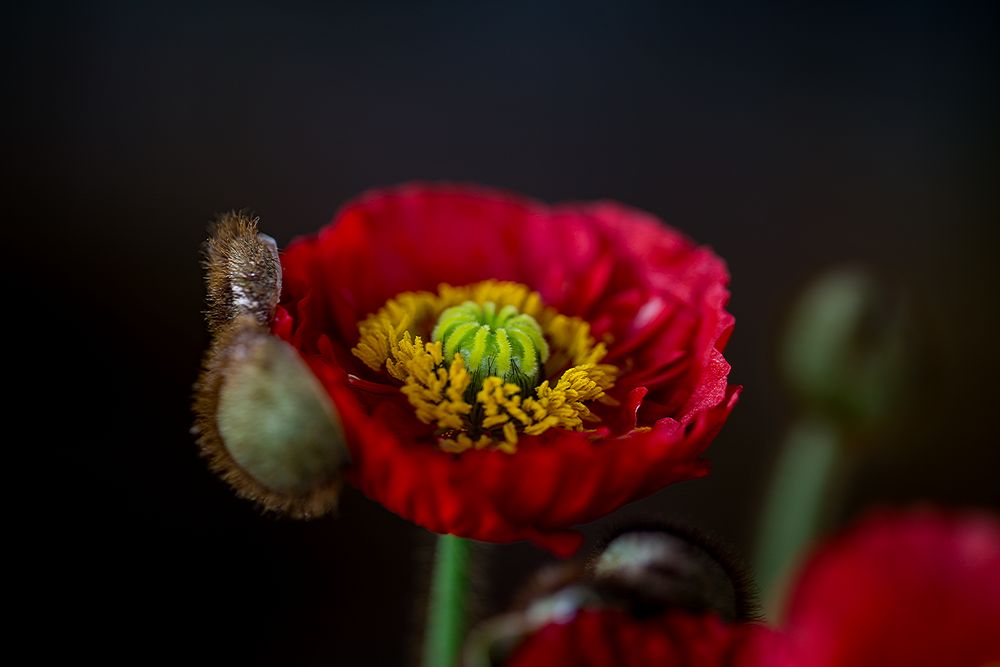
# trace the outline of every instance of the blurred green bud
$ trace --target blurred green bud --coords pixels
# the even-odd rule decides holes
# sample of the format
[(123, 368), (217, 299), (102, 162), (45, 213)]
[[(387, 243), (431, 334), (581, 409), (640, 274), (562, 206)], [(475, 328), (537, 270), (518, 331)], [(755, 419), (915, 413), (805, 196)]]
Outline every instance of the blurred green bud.
[(781, 350), (782, 370), (792, 390), (808, 412), (821, 415), (841, 425), (864, 428), (885, 414), (898, 399), (905, 373), (905, 310), (901, 299), (888, 293), (871, 274), (859, 269), (841, 269), (823, 275), (806, 288), (792, 308)]

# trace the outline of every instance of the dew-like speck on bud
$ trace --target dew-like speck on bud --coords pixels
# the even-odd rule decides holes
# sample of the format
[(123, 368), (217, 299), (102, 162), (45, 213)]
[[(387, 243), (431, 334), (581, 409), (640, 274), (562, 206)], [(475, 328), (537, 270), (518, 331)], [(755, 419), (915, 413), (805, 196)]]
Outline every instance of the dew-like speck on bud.
[(336, 507), (341, 481), (341, 471), (349, 462), (349, 453), (338, 414), (325, 390), (293, 348), (260, 327), (252, 315), (238, 317), (216, 340), (206, 358), (205, 368), (196, 388), (195, 404), (196, 420), (194, 431), (199, 437), (199, 444), (211, 467), (233, 486), (239, 495), (257, 501), (265, 508), (303, 518), (323, 515)]
[(214, 225), (205, 246), (205, 264), (209, 307), (207, 317), (210, 330), (217, 335), (240, 315), (252, 315), (261, 326), (268, 326), (273, 315), (281, 293), (281, 267), (276, 243), (273, 238), (257, 231), (258, 219), (243, 212), (230, 212), (220, 216)]

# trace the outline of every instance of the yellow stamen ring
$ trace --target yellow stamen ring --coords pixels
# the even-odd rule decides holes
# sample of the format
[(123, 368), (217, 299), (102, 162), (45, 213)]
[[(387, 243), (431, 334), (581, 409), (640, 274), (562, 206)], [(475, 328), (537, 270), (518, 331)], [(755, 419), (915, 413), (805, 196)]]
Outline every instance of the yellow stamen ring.
[[(520, 283), (486, 281), (464, 287), (441, 286), (436, 294), (429, 292), (408, 292), (399, 294), (359, 324), (360, 340), (352, 352), (373, 370), (383, 371), (404, 384), (401, 389), (422, 422), (438, 426), (439, 447), (453, 453), (492, 446), (504, 452), (514, 453), (519, 434), (538, 435), (553, 427), (581, 431), (598, 420), (586, 403), (593, 401), (615, 403), (605, 392), (613, 386), (617, 373), (616, 366), (599, 363), (606, 353), (605, 345), (594, 341), (587, 322), (575, 317), (567, 317), (542, 304), (540, 295)], [(545, 366), (536, 377), (545, 378), (533, 391), (495, 375), (477, 379), (468, 371), (462, 354), (449, 344), (450, 359), (445, 356), (442, 340), (427, 342), (444, 310), (460, 306), (468, 308), (470, 302), (487, 313), (505, 313), (509, 319), (523, 314), (540, 328), (547, 353), (538, 355)]]

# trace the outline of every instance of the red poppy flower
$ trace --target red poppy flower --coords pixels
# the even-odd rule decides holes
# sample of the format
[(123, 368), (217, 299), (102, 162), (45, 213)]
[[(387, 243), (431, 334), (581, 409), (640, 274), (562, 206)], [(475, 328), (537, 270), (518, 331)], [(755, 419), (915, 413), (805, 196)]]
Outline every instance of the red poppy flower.
[(503, 193), (478, 188), (409, 186), (368, 193), (344, 208), (319, 235), (295, 241), (281, 256), (284, 288), (271, 330), (296, 348), (333, 400), (348, 441), (351, 463), (345, 478), (388, 509), (432, 531), (495, 542), (529, 539), (562, 555), (574, 551), (581, 538), (569, 527), (592, 520), (671, 483), (706, 475), (707, 465), (701, 456), (733, 407), (740, 389), (727, 383), (730, 366), (721, 354), (734, 323), (726, 309), (728, 274), (722, 261), (649, 215), (608, 202), (550, 207)]
[(648, 619), (637, 619), (618, 609), (582, 610), (566, 622), (551, 622), (524, 640), (508, 660), (503, 663), (505, 667), (558, 667), (562, 665), (577, 667), (648, 667), (654, 665), (668, 665), (672, 667), (761, 667), (771, 665), (777, 646), (777, 636), (766, 628), (752, 623), (727, 624), (714, 615), (692, 615), (676, 610)]
[(984, 667), (1000, 659), (1000, 524), (990, 517), (972, 514), (955, 516), (927, 510), (908, 513), (881, 512), (864, 519), (856, 528), (819, 550), (802, 571), (792, 596), (787, 615), (786, 632), (796, 651), (795, 665), (806, 667), (883, 667), (895, 664), (910, 667)]

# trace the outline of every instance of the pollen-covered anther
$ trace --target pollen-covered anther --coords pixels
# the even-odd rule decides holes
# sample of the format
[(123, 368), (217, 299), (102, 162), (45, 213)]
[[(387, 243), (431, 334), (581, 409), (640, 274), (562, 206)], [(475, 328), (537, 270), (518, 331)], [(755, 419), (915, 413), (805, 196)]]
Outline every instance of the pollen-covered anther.
[(440, 429), (462, 429), (472, 408), (463, 398), (471, 379), (460, 357), (456, 355), (449, 365), (445, 366), (440, 342), (424, 343), (419, 337), (411, 341), (407, 332), (394, 352), (393, 368), (398, 369), (398, 375), (406, 375), (402, 391), (416, 411), (417, 418), (426, 423), (436, 423)]

